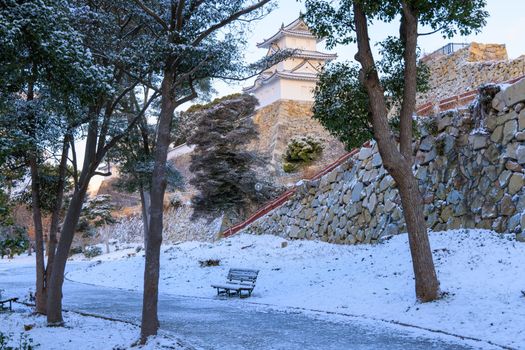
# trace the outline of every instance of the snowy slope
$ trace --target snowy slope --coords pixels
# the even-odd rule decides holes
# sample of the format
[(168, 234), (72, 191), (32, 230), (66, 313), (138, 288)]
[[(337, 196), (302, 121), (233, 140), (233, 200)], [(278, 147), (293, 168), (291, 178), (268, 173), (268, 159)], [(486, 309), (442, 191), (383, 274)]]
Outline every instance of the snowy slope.
[[(444, 296), (440, 301), (423, 304), (416, 303), (411, 262), (406, 235), (398, 235), (383, 243), (376, 245), (343, 246), (311, 241), (291, 241), (282, 249), (283, 239), (275, 236), (241, 235), (213, 243), (192, 242), (163, 247), (160, 292), (180, 295), (215, 298), (215, 292), (209, 284), (223, 281), (230, 266), (261, 269), (253, 297), (247, 301), (283, 307), (295, 307), (348, 314), (407, 323), (424, 327), (482, 339), (517, 348), (525, 348), (525, 299), (521, 291), (525, 289), (523, 269), (525, 265), (525, 244), (516, 242), (510, 235), (499, 235), (490, 231), (476, 230), (460, 230), (434, 233), (430, 235), (437, 270)], [(68, 277), (73, 280), (101, 285), (141, 290), (143, 274), (143, 252), (129, 257), (135, 250), (129, 249), (102, 256), (88, 268), (69, 273)], [(199, 268), (199, 259), (221, 259), (221, 266)]]

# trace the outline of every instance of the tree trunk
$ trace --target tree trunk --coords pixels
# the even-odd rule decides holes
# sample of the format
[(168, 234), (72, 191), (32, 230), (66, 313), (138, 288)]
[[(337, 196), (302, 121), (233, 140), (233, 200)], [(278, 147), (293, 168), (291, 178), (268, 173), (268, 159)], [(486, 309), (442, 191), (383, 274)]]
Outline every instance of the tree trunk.
[[(364, 85), (368, 94), (374, 134), (384, 166), (398, 186), (408, 233), (416, 286), (416, 297), (423, 302), (434, 300), (439, 297), (439, 284), (434, 267), (423, 210), (423, 200), (418, 186), (418, 182), (412, 171), (412, 140), (401, 139), (402, 149), (398, 152), (397, 143), (387, 120), (387, 110), (384, 93), (377, 72), (370, 46), (366, 15), (358, 2), (354, 2), (354, 19), (358, 48), (356, 59), (360, 62), (362, 69), (360, 78)], [(401, 116), (403, 125), (401, 138), (411, 136), (408, 125), (411, 129), (413, 106), (411, 111), (409, 106), (416, 100), (403, 101)], [(415, 25), (406, 18), (403, 18), (402, 26)], [(412, 28), (404, 27), (401, 35), (406, 35)], [(413, 93), (411, 84), (405, 94)], [(413, 67), (412, 62), (408, 62), (407, 67)], [(411, 55), (405, 52), (405, 60)], [(407, 84), (407, 72), (405, 72), (405, 84)], [(409, 41), (414, 38), (404, 38)], [(404, 48), (407, 50), (407, 43)]]
[[(36, 154), (31, 154), (29, 159), (31, 175), (32, 206), (32, 210), (36, 247), (35, 251), (36, 259), (36, 291), (35, 295), (36, 305), (36, 312), (42, 314), (46, 314), (46, 301), (47, 297), (45, 289), (45, 276), (44, 253), (43, 228), (40, 204), (40, 189), (38, 167), (37, 157)], [(33, 152), (37, 152), (34, 149)]]
[(54, 260), (48, 292), (47, 315), (47, 321), (49, 326), (58, 326), (63, 324), (62, 311), (62, 288), (64, 280), (64, 275), (66, 263), (69, 255), (69, 252), (81, 211), (87, 189), (87, 184), (85, 184), (74, 192), (64, 221)]
[(68, 208), (64, 221), (55, 255), (49, 283), (47, 310), (47, 321), (49, 326), (57, 326), (63, 324), (62, 311), (62, 288), (64, 280), (64, 274), (69, 252), (85, 198), (89, 184), (91, 178), (102, 157), (97, 157), (96, 153), (98, 129), (98, 120), (94, 117), (99, 113), (93, 108), (88, 112), (94, 116), (89, 123), (83, 164), (81, 173), (79, 179)]
[(146, 250), (147, 248), (149, 232), (150, 216), (151, 199), (149, 191), (144, 189), (145, 188), (141, 188), (139, 192), (140, 192), (142, 212), (142, 217), (144, 232), (144, 249)]
[[(46, 313), (46, 297), (44, 286), (45, 271), (43, 231), (42, 218), (40, 203), (40, 182), (38, 166), (38, 151), (36, 129), (36, 122), (35, 115), (31, 113), (28, 117), (30, 124), (29, 134), (33, 139), (34, 144), (29, 155), (29, 162), (31, 179), (32, 211), (35, 239), (36, 277), (36, 290), (35, 294), (36, 308), (36, 312), (42, 314)], [(34, 98), (34, 90), (37, 72), (37, 65), (33, 62), (31, 69), (31, 77), (28, 86), (27, 101), (32, 101)]]
[(60, 212), (62, 208), (63, 199), (65, 184), (65, 180), (69, 150), (69, 146), (71, 139), (69, 132), (64, 137), (63, 146), (60, 163), (59, 164), (59, 175), (57, 190), (57, 196), (51, 216), (51, 221), (49, 231), (49, 237), (47, 255), (47, 264), (45, 272), (45, 284), (44, 286), (46, 294), (50, 283), (56, 250), (57, 240), (57, 236), (60, 218)]
[(439, 297), (439, 284), (435, 270), (429, 241), (423, 209), (424, 204), (418, 186), (418, 182), (411, 171), (411, 167), (407, 167), (398, 172), (402, 174), (406, 173), (407, 176), (397, 175), (395, 179), (399, 189), (405, 220), (407, 228), (415, 278), (416, 297), (421, 301), (424, 302), (435, 300)]
[(155, 150), (155, 160), (151, 184), (151, 197), (150, 220), (146, 250), (144, 278), (144, 286), (141, 331), (141, 343), (144, 344), (149, 336), (156, 335), (159, 325), (157, 310), (158, 310), (158, 289), (160, 261), (160, 251), (162, 242), (163, 222), (163, 203), (166, 184), (166, 165), (168, 149), (170, 142), (171, 125), (175, 106), (174, 98), (172, 90), (174, 79), (174, 73), (168, 70), (164, 74), (161, 88), (162, 92), (161, 110), (160, 112)]

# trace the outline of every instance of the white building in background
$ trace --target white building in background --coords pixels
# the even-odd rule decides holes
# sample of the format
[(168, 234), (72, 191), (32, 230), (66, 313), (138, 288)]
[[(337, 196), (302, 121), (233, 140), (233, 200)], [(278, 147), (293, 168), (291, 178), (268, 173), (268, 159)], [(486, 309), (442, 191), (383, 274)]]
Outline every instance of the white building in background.
[(287, 59), (273, 66), (260, 74), (255, 81), (253, 87), (245, 88), (244, 92), (252, 94), (259, 100), (259, 108), (269, 105), (276, 101), (281, 100), (314, 101), (313, 91), (318, 79), (318, 74), (327, 61), (335, 59), (338, 55), (319, 52), (316, 47), (319, 40), (311, 32), (303, 20), (299, 18), (288, 25), (283, 25), (277, 33), (256, 46), (268, 49), (268, 56), (279, 50), (291, 49), (295, 52)]

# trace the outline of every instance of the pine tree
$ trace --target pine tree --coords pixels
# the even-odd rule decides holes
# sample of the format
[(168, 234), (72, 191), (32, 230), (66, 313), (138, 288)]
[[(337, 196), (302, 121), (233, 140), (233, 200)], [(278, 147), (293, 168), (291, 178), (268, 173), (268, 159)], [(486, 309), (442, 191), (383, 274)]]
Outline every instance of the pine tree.
[(254, 169), (260, 162), (256, 153), (246, 150), (246, 146), (259, 135), (251, 117), (258, 102), (252, 95), (242, 95), (227, 100), (223, 100), (205, 109), (191, 113), (193, 118), (199, 121), (193, 133), (188, 139), (188, 144), (195, 144), (196, 148), (192, 154), (190, 170), (196, 176), (189, 181), (200, 191), (192, 201), (196, 214), (214, 214), (225, 212), (230, 216), (241, 218), (244, 209), (268, 199), (273, 193), (271, 185), (260, 178)]

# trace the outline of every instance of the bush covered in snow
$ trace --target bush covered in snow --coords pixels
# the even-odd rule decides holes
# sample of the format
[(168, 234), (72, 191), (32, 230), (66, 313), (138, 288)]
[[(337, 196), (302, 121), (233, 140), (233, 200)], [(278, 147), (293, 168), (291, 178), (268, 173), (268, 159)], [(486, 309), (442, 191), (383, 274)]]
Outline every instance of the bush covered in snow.
[(287, 146), (286, 152), (284, 156), (283, 169), (286, 172), (294, 172), (300, 165), (308, 163), (318, 158), (324, 148), (320, 139), (310, 136), (296, 136), (291, 139)]
[[(0, 350), (31, 350), (36, 349), (39, 345), (33, 343), (33, 339), (29, 337), (26, 333), (21, 333), (19, 337), (18, 342), (13, 338), (15, 336), (11, 333), (4, 334), (1, 330), (0, 333)], [(18, 343), (18, 345), (14, 344)]]
[(84, 256), (87, 258), (92, 258), (98, 256), (102, 254), (102, 250), (100, 247), (96, 246), (89, 246), (85, 248), (84, 252)]
[[(189, 206), (183, 205), (177, 208), (171, 208), (165, 212), (164, 217), (163, 237), (166, 242), (176, 242), (193, 240), (206, 241), (213, 241), (219, 232), (222, 222), (221, 217), (210, 220), (203, 218), (192, 220), (193, 209)], [(100, 227), (98, 231), (100, 237), (104, 237), (124, 243), (138, 242), (142, 242), (144, 238), (143, 223), (141, 216), (133, 216), (120, 219), (118, 223), (111, 225)]]

